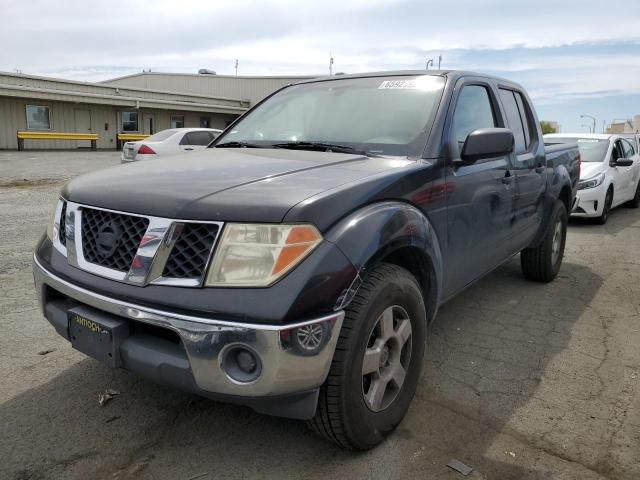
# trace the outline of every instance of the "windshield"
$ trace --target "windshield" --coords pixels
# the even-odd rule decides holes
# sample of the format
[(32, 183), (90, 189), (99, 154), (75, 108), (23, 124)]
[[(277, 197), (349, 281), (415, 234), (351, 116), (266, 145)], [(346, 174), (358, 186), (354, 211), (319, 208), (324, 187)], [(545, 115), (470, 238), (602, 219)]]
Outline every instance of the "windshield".
[(168, 138), (177, 132), (177, 130), (175, 129), (167, 129), (159, 132), (146, 138), (145, 141), (150, 142), (155, 142), (162, 141)]
[(254, 146), (286, 148), (287, 144), (307, 142), (342, 146), (372, 154), (385, 155), (418, 156), (422, 153), (431, 119), (440, 99), (445, 81), (442, 76), (415, 76), (373, 77), (314, 82), (292, 86), (277, 93), (244, 117), (213, 146), (222, 146), (226, 143), (233, 147), (237, 143)]
[(601, 162), (605, 160), (606, 155), (609, 145), (609, 139), (579, 138), (573, 138), (569, 137), (563, 138), (552, 137), (544, 140), (549, 144), (550, 143), (556, 144), (559, 143), (578, 143), (579, 150), (582, 162)]

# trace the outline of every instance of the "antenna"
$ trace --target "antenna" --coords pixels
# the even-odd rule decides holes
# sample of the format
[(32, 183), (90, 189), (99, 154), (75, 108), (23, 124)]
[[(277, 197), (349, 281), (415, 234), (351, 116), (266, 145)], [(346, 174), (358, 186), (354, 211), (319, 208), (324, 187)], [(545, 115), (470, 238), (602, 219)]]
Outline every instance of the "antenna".
[(329, 68), (329, 76), (331, 76), (333, 75), (333, 71), (334, 59), (332, 55), (332, 53), (330, 50)]
[(438, 70), (440, 70), (441, 69), (442, 55), (440, 54), (438, 58)]
[(237, 58), (235, 61), (235, 75), (237, 78), (238, 74), (238, 68), (239, 62)]

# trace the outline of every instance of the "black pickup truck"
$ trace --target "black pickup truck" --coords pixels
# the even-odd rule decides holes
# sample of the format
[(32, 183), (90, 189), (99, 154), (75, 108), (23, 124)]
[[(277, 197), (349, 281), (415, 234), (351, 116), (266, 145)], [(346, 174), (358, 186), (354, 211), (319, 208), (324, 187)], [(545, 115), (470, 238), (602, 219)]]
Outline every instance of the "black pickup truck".
[(37, 246), (34, 258), (35, 283), (44, 317), (78, 350), (115, 368), (124, 368), (151, 379), (211, 398), (248, 405), (260, 412), (306, 420), (313, 429), (346, 449), (368, 449), (382, 441), (401, 422), (415, 393), (423, 362), (427, 329), (439, 306), (518, 253), (525, 277), (546, 283), (554, 279), (562, 263), (568, 214), (574, 205), (580, 162), (576, 144), (545, 148), (532, 104), (524, 90), (513, 82), (474, 73), (452, 71), (364, 73), (306, 81), (279, 90), (238, 119), (208, 149), (190, 155), (115, 167), (75, 178), (63, 188), (48, 230)]

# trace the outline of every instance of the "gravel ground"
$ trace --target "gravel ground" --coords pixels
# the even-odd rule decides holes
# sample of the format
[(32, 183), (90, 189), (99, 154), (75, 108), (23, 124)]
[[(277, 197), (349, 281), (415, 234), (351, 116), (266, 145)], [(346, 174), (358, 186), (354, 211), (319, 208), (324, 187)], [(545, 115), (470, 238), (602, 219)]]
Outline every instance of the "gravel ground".
[[(45, 225), (62, 179), (83, 171), (119, 162), (115, 152), (58, 153), (42, 152), (0, 153), (0, 364), (0, 478), (20, 479), (140, 478), (144, 479), (287, 478), (464, 478), (445, 466), (454, 457), (475, 469), (467, 478), (482, 479), (635, 479), (640, 478), (640, 238), (640, 210), (617, 208), (605, 227), (581, 222), (571, 224), (565, 261), (558, 280), (545, 286), (523, 280), (517, 257), (442, 307), (430, 331), (422, 379), (410, 412), (395, 434), (381, 446), (364, 454), (345, 453), (309, 433), (301, 423), (258, 415), (246, 408), (218, 403), (158, 386), (124, 371), (113, 371), (71, 349), (36, 310), (30, 267), (31, 250)], [(121, 393), (103, 407), (98, 406), (97, 397), (109, 387)]]

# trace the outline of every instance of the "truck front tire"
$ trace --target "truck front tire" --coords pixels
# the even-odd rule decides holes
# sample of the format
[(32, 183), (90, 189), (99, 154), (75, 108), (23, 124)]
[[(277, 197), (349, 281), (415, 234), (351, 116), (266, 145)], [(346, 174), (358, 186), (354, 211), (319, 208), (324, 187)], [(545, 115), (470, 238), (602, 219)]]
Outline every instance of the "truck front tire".
[(568, 217), (566, 208), (563, 202), (557, 201), (552, 213), (551, 223), (545, 236), (538, 246), (522, 250), (521, 255), (521, 266), (525, 278), (536, 281), (545, 282), (550, 282), (557, 276), (562, 262), (566, 240), (567, 224)]
[(354, 450), (367, 450), (382, 442), (397, 426), (403, 419), (414, 396), (420, 375), (425, 347), (427, 320), (425, 306), (421, 290), (415, 278), (405, 269), (392, 264), (382, 263), (371, 270), (348, 307), (328, 377), (320, 392), (316, 414), (308, 425), (323, 437), (345, 449)]

